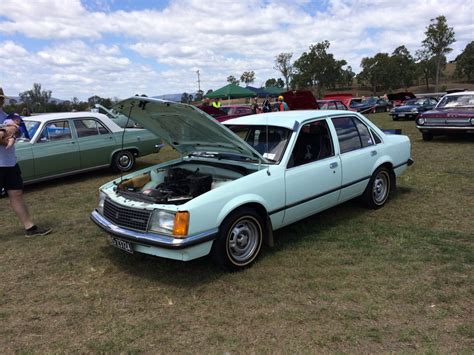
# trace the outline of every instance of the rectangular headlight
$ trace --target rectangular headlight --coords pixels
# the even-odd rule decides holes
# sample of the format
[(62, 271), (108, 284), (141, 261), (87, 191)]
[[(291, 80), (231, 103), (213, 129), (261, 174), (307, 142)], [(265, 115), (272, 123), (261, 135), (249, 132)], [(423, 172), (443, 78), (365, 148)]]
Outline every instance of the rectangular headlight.
[(172, 234), (174, 226), (175, 214), (174, 212), (170, 212), (161, 210), (155, 210), (152, 215), (149, 229), (154, 232), (168, 234)]
[(188, 232), (189, 222), (189, 212), (186, 211), (172, 212), (160, 210), (155, 210), (152, 215), (149, 229), (154, 232), (161, 233), (173, 236), (177, 238), (181, 238), (186, 236)]

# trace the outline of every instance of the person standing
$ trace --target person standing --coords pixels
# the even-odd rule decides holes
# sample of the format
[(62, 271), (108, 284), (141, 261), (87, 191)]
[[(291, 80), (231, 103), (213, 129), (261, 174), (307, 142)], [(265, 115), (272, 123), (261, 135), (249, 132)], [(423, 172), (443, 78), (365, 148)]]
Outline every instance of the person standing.
[(268, 94), (265, 98), (265, 99), (262, 105), (262, 110), (264, 113), (269, 112), (271, 112), (271, 106), (269, 97)]
[(278, 96), (279, 107), (279, 111), (288, 111), (289, 109), (288, 105), (287, 104), (284, 100), (284, 98), (281, 94), (280, 96)]
[[(15, 144), (7, 150), (5, 146), (0, 146), (0, 190), (3, 189), (7, 192), (11, 207), (25, 228), (25, 236), (30, 237), (46, 235), (52, 232), (52, 228), (48, 227), (44, 228), (37, 226), (33, 221), (31, 217), (27, 206), (23, 196), (23, 180), (22, 180), (20, 167), (18, 166), (15, 151)], [(5, 96), (2, 88), (0, 88), (0, 126), (8, 116), (3, 110)]]
[(212, 106), (216, 108), (220, 108), (221, 107), (221, 103), (220, 98), (215, 98), (212, 104)]

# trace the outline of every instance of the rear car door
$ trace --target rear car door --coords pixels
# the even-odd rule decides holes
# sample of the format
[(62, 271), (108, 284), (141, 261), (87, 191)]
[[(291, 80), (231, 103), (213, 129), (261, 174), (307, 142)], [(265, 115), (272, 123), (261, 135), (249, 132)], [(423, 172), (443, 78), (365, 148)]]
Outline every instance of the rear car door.
[(334, 145), (327, 121), (323, 119), (307, 123), (302, 126), (292, 152), (285, 174), (286, 196), (286, 209), (284, 219), (284, 224), (288, 224), (335, 205), (339, 197), (341, 181), (341, 170), (339, 158), (335, 153)]
[(116, 145), (115, 138), (113, 134), (103, 123), (94, 118), (81, 118), (77, 119), (74, 119), (74, 126), (78, 139), (80, 155), (80, 161), (81, 169), (109, 165), (111, 161), (111, 152), (115, 149)]
[(360, 195), (364, 192), (372, 173), (372, 170), (378, 158), (378, 152), (368, 128), (357, 116), (342, 116), (332, 118), (331, 120), (336, 132), (339, 146), (342, 169), (342, 184), (341, 188), (340, 201), (344, 201)]

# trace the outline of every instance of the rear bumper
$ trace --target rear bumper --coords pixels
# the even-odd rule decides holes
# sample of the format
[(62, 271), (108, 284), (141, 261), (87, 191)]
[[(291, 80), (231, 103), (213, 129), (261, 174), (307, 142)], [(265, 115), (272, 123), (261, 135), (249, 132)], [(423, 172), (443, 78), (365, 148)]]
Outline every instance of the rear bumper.
[(202, 243), (212, 241), (218, 237), (218, 228), (214, 229), (194, 235), (187, 236), (186, 238), (175, 238), (171, 236), (161, 235), (153, 233), (142, 232), (123, 228), (112, 223), (105, 218), (96, 210), (94, 210), (90, 217), (93, 222), (106, 232), (113, 235), (130, 242), (148, 246), (152, 246), (167, 249), (172, 249), (177, 250), (192, 247)]

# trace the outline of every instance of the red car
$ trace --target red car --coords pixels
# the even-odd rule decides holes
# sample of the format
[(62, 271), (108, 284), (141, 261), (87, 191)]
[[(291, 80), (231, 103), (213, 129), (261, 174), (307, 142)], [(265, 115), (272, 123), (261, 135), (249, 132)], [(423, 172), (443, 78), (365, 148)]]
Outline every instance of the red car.
[(229, 105), (221, 106), (221, 108), (216, 108), (212, 106), (208, 105), (207, 106), (199, 105), (200, 106), (195, 106), (210, 115), (220, 122), (226, 121), (226, 120), (243, 116), (253, 114), (250, 106), (246, 105)]
[(348, 107), (340, 100), (333, 100), (326, 99), (322, 100), (317, 100), (318, 105), (321, 110), (348, 110)]
[(311, 91), (307, 90), (295, 90), (293, 91), (289, 91), (279, 94), (284, 97), (284, 100), (287, 104), (290, 110), (301, 110), (320, 109), (315, 98)]
[(353, 105), (361, 102), (361, 98), (356, 98), (350, 93), (331, 93), (333, 94), (328, 94), (324, 95), (323, 100), (336, 100), (340, 101), (346, 106), (347, 110), (356, 111), (358, 110), (352, 108)]

